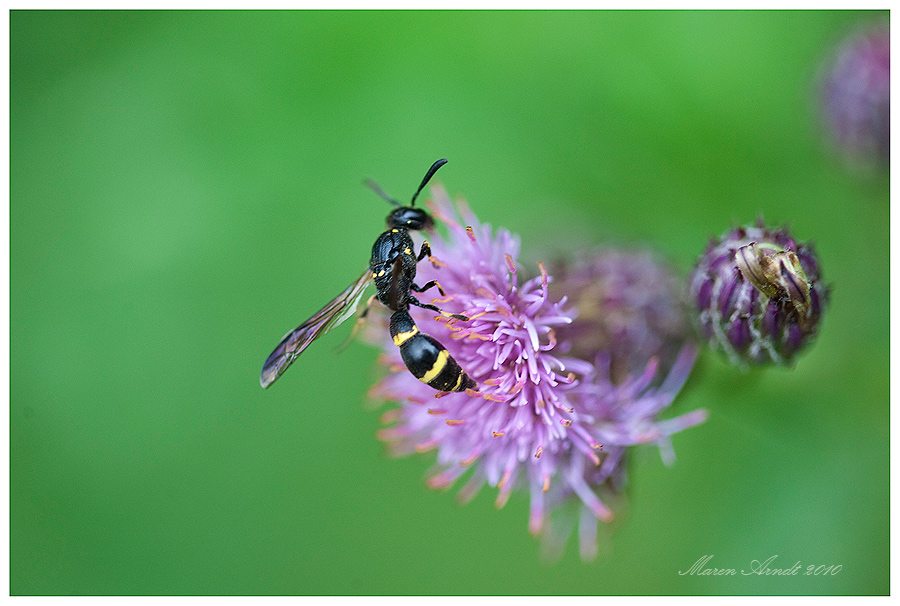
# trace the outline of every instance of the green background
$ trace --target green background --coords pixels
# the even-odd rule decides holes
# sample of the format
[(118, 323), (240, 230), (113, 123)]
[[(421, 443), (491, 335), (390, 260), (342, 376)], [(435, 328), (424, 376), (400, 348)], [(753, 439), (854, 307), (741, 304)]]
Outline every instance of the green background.
[[(15, 12), (11, 14), (11, 208), (10, 586), (13, 594), (722, 594), (888, 593), (889, 589), (889, 178), (847, 169), (826, 143), (815, 107), (815, 78), (828, 50), (857, 25), (888, 17), (883, 13), (801, 12), (656, 13), (278, 12)], [(833, 296), (818, 341), (794, 368), (743, 373), (706, 352), (670, 415), (707, 407), (710, 421), (674, 437), (677, 464), (667, 469), (653, 446), (637, 447), (632, 459), (627, 509), (602, 533), (599, 559), (584, 565), (571, 541), (560, 563), (545, 563), (527, 528), (528, 495), (518, 494), (498, 513), (489, 488), (467, 507), (423, 485), (430, 456), (390, 459), (375, 436), (380, 412), (366, 405), (366, 391), (378, 375), (375, 349), (359, 343), (336, 355), (346, 330), (323, 339), (270, 391), (259, 389), (258, 369), (277, 340), (357, 277), (389, 208), (360, 184), (372, 176), (401, 200), (410, 194), (431, 162), (441, 156), (451, 160), (438, 176), (452, 194), (465, 195), (482, 219), (522, 234), (524, 265), (607, 240), (652, 242), (685, 272), (713, 234), (762, 214), (774, 223), (789, 222), (799, 239), (815, 240)], [(778, 555), (777, 565), (842, 565), (831, 577), (680, 576), (703, 555), (714, 555), (708, 565), (749, 570), (751, 561)]]

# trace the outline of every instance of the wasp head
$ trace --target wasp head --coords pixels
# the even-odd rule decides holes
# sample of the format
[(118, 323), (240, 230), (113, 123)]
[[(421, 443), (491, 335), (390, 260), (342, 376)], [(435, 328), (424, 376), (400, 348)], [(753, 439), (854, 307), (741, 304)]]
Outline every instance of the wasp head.
[(434, 223), (432, 217), (423, 209), (410, 206), (404, 206), (396, 209), (388, 215), (386, 221), (388, 229), (396, 229), (403, 228), (409, 230), (417, 230), (426, 229), (432, 227)]

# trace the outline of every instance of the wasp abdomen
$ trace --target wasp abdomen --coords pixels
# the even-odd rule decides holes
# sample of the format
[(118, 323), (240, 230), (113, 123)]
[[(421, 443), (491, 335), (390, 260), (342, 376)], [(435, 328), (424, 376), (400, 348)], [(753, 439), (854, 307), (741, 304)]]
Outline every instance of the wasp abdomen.
[(414, 321), (406, 310), (399, 310), (392, 315), (390, 323), (390, 331), (395, 344), (400, 348), (401, 357), (410, 372), (417, 378), (431, 387), (440, 391), (464, 391), (469, 388), (474, 388), (478, 385), (460, 366), (445, 347), (434, 338), (420, 332)]

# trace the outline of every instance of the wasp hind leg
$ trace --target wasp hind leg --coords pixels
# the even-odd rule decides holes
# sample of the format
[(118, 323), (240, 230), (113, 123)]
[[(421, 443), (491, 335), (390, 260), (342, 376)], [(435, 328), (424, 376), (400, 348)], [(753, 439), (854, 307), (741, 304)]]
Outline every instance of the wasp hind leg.
[(374, 294), (368, 299), (364, 308), (353, 327), (350, 334), (345, 341), (335, 348), (335, 351), (340, 352), (346, 349), (353, 340), (364, 322), (373, 302), (376, 298), (378, 294)]

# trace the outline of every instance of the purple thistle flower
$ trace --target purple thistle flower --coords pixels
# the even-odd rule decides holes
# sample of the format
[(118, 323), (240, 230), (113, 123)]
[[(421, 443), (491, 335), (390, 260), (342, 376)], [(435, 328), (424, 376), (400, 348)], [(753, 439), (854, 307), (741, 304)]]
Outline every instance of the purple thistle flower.
[(597, 492), (621, 485), (627, 446), (658, 443), (666, 460), (671, 458), (669, 435), (705, 420), (705, 410), (662, 421), (656, 419), (680, 390), (693, 365), (697, 349), (685, 343), (662, 381), (657, 377), (659, 359), (647, 357), (637, 371), (612, 382), (609, 353), (573, 347), (571, 341), (561, 341), (557, 335), (592, 329), (590, 322), (579, 329), (578, 311), (565, 296), (551, 296), (551, 277), (540, 262), (536, 276), (521, 282), (516, 262), (520, 240), (502, 228), (495, 233), (460, 202), (461, 224), (456, 218), (456, 210), (443, 189), (433, 185), (434, 202), (429, 204), (435, 218), (448, 228), (448, 236), (428, 235), (433, 254), (440, 267), (421, 262), (417, 278), (423, 282), (437, 280), (448, 295), (431, 300), (447, 312), (470, 317), (466, 323), (418, 309), (411, 310), (421, 330), (437, 338), (479, 386), (479, 391), (438, 395), (407, 372), (392, 341), (384, 336), (385, 331), (369, 332), (385, 345), (384, 360), (393, 372), (374, 387), (371, 396), (400, 403), (400, 407), (387, 411), (382, 419), (389, 425), (378, 433), (396, 455), (437, 450), (437, 460), (427, 485), (444, 489), (468, 474), (458, 496), (466, 503), (487, 483), (498, 488), (496, 507), (503, 507), (513, 490), (521, 488), (530, 494), (530, 532), (552, 539), (547, 522), (553, 511), (575, 500), (581, 509), (579, 533), (582, 557), (589, 560), (596, 552), (596, 520), (611, 521), (613, 513)]
[(720, 240), (713, 240), (699, 260), (691, 277), (691, 294), (697, 307), (701, 332), (712, 347), (725, 352), (732, 364), (739, 366), (771, 362), (786, 364), (815, 337), (823, 309), (829, 293), (827, 287), (821, 282), (819, 263), (811, 245), (797, 243), (786, 229), (769, 229), (760, 218), (755, 227), (736, 228), (724, 234)]
[(860, 160), (873, 159), (887, 164), (890, 154), (890, 37), (889, 24), (883, 23), (855, 32), (841, 43), (828, 67), (822, 86), (822, 105), (827, 124), (836, 142), (848, 157)]

